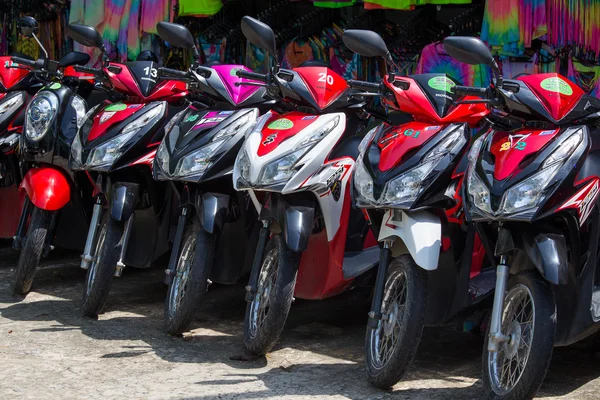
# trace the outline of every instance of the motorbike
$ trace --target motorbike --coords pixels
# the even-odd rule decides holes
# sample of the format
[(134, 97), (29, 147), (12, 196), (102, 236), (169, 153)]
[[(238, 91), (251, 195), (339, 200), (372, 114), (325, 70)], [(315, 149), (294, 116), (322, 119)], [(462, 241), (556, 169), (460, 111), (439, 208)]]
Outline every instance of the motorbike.
[[(495, 271), (490, 267), (483, 268), (485, 252), (473, 225), (465, 224), (461, 192), (472, 128), (477, 128), (489, 113), (489, 109), (474, 96), (457, 96), (450, 90), (460, 85), (447, 74), (422, 74), (398, 77), (392, 72), (380, 83), (351, 81), (349, 86), (379, 96), (389, 108), (412, 115), (412, 121), (397, 125), (381, 124), (368, 132), (361, 144), (353, 178), (354, 197), (357, 206), (365, 210), (381, 244), (377, 274), (365, 341), (368, 380), (377, 387), (388, 389), (402, 378), (414, 357), (425, 325), (442, 325), (485, 300), (493, 292)], [(350, 50), (367, 57), (377, 56), (386, 60), (393, 71), (397, 69), (382, 38), (376, 32), (361, 30), (345, 30), (342, 41)]]
[[(354, 95), (343, 78), (326, 66), (301, 66), (292, 70), (280, 69), (277, 65), (267, 74), (249, 73), (243, 70), (236, 71), (238, 76), (262, 82), (269, 96), (279, 100), (274, 109), (260, 117), (248, 134), (235, 162), (233, 174), (234, 188), (248, 192), (258, 212), (261, 226), (246, 294), (247, 305), (244, 328), (244, 338), (247, 349), (256, 354), (264, 354), (270, 350), (281, 334), (294, 297), (305, 299), (324, 299), (351, 289), (366, 281), (378, 260), (378, 246), (362, 211), (351, 207), (349, 184), (362, 137), (360, 133), (367, 124), (370, 116), (364, 111), (364, 97)], [(250, 42), (276, 56), (275, 35), (268, 25), (246, 15), (241, 22), (242, 31)]]
[[(173, 191), (167, 182), (157, 182), (152, 179), (152, 165), (158, 146), (164, 136), (164, 126), (169, 114), (179, 111), (188, 91), (184, 82), (158, 79), (158, 59), (154, 54), (144, 53), (138, 60), (124, 64), (114, 63), (103, 57), (103, 65), (99, 68), (77, 67), (80, 71), (92, 74), (110, 94), (110, 100), (96, 106), (88, 111), (72, 144), (70, 155), (70, 168), (75, 171), (85, 171), (94, 183), (92, 215), (80, 267), (87, 271), (83, 294), (82, 311), (85, 316), (95, 316), (102, 311), (109, 294), (114, 277), (120, 277), (126, 265), (147, 269), (158, 258), (170, 250), (171, 215), (173, 204)], [(71, 23), (66, 30), (75, 41), (85, 46), (98, 48), (105, 54), (102, 36), (92, 27)]]
[(10, 239), (14, 237), (17, 227), (19, 215), (13, 211), (22, 209), (25, 195), (17, 189), (23, 177), (19, 167), (18, 150), (19, 138), (22, 132), (26, 105), (42, 84), (37, 80), (31, 70), (13, 62), (11, 56), (1, 56), (0, 61), (0, 222), (0, 238)]
[[(161, 21), (157, 26), (158, 35), (169, 44), (191, 50), (197, 60), (188, 71), (179, 71), (159, 67), (159, 76), (189, 82), (190, 92), (188, 107), (170, 120), (154, 160), (153, 172), (155, 180), (172, 182), (177, 189), (180, 207), (179, 219), (165, 281), (169, 286), (164, 315), (166, 331), (175, 336), (187, 330), (195, 314), (196, 307), (201, 303), (210, 283), (233, 284), (249, 273), (259, 227), (256, 211), (247, 194), (233, 190), (231, 175), (235, 159), (245, 137), (245, 133), (272, 101), (265, 100), (265, 89), (257, 86), (241, 86), (235, 84), (248, 81), (235, 76), (237, 70), (251, 71), (243, 65), (220, 65), (200, 66), (200, 55), (190, 31), (181, 25)], [(230, 251), (234, 242), (237, 251)]]
[[(12, 247), (21, 250), (14, 278), (13, 290), (16, 295), (25, 294), (30, 290), (37, 267), (42, 256), (47, 256), (55, 244), (67, 249), (77, 249), (83, 246), (81, 238), (87, 228), (89, 205), (85, 203), (86, 193), (91, 193), (91, 184), (83, 177), (76, 176), (67, 168), (69, 147), (85, 115), (87, 106), (85, 98), (92, 92), (93, 84), (90, 76), (73, 71), (74, 66), (88, 63), (90, 57), (83, 53), (71, 52), (59, 61), (50, 60), (36, 35), (39, 30), (39, 25), (33, 17), (21, 17), (16, 27), (21, 35), (35, 39), (46, 56), (35, 61), (20, 57), (11, 57), (12, 62), (29, 70), (39, 81), (47, 83), (30, 100), (24, 116), (23, 133), (19, 138), (21, 172), (25, 172), (19, 188), (25, 195)], [(58, 68), (65, 67), (63, 72)]]
[(552, 356), (553, 347), (569, 345), (589, 336), (600, 328), (600, 277), (598, 259), (600, 216), (598, 209), (599, 178), (598, 173), (598, 124), (600, 116), (600, 100), (587, 94), (579, 87), (557, 73), (522, 75), (510, 80), (504, 80), (491, 53), (483, 42), (474, 37), (449, 37), (444, 40), (444, 47), (453, 58), (469, 64), (488, 64), (495, 73), (495, 80), (489, 88), (454, 87), (456, 92), (478, 95), (491, 108), (494, 126), (475, 141), (468, 155), (469, 161), (463, 191), (466, 218), (476, 226), (487, 253), (493, 257), (496, 279), (492, 310), (482, 358), (483, 384), (488, 399), (532, 399), (542, 384)]

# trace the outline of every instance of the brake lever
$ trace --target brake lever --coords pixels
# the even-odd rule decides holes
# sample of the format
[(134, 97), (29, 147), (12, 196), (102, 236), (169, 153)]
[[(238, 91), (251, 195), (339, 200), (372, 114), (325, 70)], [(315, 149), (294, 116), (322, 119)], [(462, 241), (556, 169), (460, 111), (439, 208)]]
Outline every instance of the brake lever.
[(235, 82), (235, 87), (243, 85), (249, 86), (268, 87), (270, 87), (270, 85), (265, 83), (251, 82)]

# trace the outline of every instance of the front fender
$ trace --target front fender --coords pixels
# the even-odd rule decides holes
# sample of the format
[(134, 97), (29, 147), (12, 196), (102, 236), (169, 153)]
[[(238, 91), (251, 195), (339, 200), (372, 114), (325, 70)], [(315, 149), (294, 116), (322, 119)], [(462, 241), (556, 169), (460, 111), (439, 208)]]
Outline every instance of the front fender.
[(315, 209), (309, 204), (304, 205), (300, 204), (291, 204), (285, 201), (281, 195), (275, 195), (271, 194), (268, 201), (260, 210), (260, 220), (275, 220), (282, 231), (285, 242), (290, 249), (295, 252), (302, 252), (306, 250), (313, 227)]
[(532, 238), (527, 235), (523, 235), (523, 243), (526, 252), (536, 268), (546, 280), (555, 285), (564, 285), (568, 283), (568, 256), (566, 240), (564, 236), (560, 234), (551, 234), (539, 234)]
[(28, 171), (19, 186), (19, 190), (25, 190), (29, 198), (36, 207), (50, 211), (55, 211), (60, 209), (66, 205), (70, 200), (71, 187), (68, 178), (60, 171), (54, 168), (46, 167), (40, 168), (33, 168)]
[(407, 250), (417, 265), (426, 270), (433, 270), (437, 269), (441, 245), (441, 223), (438, 217), (425, 211), (419, 211), (407, 213), (403, 211), (390, 209), (385, 212), (378, 240), (382, 241), (396, 237), (401, 239)]
[(204, 193), (201, 197), (197, 196), (196, 208), (202, 228), (207, 232), (212, 234), (215, 233), (220, 232), (225, 222), (229, 206), (229, 195), (214, 193)]
[(113, 185), (111, 196), (111, 207), (110, 211), (112, 218), (118, 221), (127, 221), (134, 211), (137, 204), (138, 197), (139, 185), (134, 183), (117, 183)]

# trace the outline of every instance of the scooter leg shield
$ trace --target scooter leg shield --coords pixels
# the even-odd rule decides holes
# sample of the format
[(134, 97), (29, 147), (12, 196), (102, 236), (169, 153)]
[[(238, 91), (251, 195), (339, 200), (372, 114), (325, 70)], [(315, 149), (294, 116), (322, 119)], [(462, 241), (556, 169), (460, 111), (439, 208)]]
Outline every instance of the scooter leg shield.
[(207, 232), (213, 234), (221, 231), (226, 219), (229, 206), (230, 196), (228, 195), (216, 193), (204, 193), (201, 198), (201, 204), (199, 201), (196, 205), (196, 209), (200, 218), (200, 223), (203, 229)]
[(19, 187), (20, 190), (25, 190), (32, 203), (38, 208), (49, 211), (55, 211), (60, 209), (66, 205), (70, 200), (70, 183), (66, 176), (61, 172), (54, 168), (45, 167), (43, 168), (33, 168), (28, 171), (22, 181)]
[(314, 208), (310, 207), (296, 206), (288, 206), (285, 210), (284, 236), (286, 243), (291, 250), (295, 252), (302, 252), (306, 250), (311, 232), (313, 227), (314, 212)]
[(425, 211), (419, 211), (407, 213), (403, 211), (390, 209), (385, 212), (378, 240), (380, 242), (395, 237), (400, 238), (406, 247), (409, 253), (417, 265), (426, 270), (433, 270), (437, 269), (441, 245), (441, 225), (439, 217)]
[(111, 196), (111, 206), (110, 211), (111, 215), (115, 220), (124, 222), (127, 221), (134, 211), (138, 200), (139, 185), (132, 183), (117, 183), (113, 185)]

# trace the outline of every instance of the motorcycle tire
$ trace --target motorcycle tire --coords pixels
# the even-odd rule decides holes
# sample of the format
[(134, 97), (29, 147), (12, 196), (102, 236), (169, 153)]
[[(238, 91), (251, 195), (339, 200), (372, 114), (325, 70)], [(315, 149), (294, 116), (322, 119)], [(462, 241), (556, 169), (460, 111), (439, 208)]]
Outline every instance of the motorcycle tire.
[[(252, 301), (247, 304), (244, 325), (244, 340), (247, 350), (256, 355), (263, 355), (270, 351), (281, 335), (291, 307), (301, 254), (290, 250), (281, 234), (272, 237), (267, 244), (257, 282), (257, 291)], [(256, 319), (261, 316), (260, 322)]]
[(94, 259), (87, 272), (83, 293), (82, 310), (83, 315), (93, 317), (97, 316), (101, 312), (104, 307), (111, 288), (120, 254), (121, 248), (121, 242), (124, 232), (124, 224), (111, 218), (108, 212), (104, 217), (94, 243), (94, 251), (93, 255)]
[[(180, 335), (189, 328), (195, 316), (197, 309), (208, 289), (208, 282), (213, 263), (216, 243), (216, 236), (203, 230), (195, 219), (186, 227), (173, 281), (169, 287), (164, 309), (165, 326), (168, 333), (172, 335)], [(191, 260), (187, 258), (191, 256)]]
[(34, 207), (27, 233), (27, 237), (19, 258), (15, 274), (13, 289), (14, 295), (22, 295), (28, 293), (31, 289), (34, 277), (36, 271), (43, 253), (46, 240), (51, 223), (53, 212)]
[[(517, 400), (532, 399), (542, 385), (552, 357), (556, 324), (556, 308), (554, 296), (550, 284), (541, 277), (537, 271), (525, 271), (511, 277), (508, 282), (503, 309), (502, 333), (506, 335), (517, 332), (514, 342), (501, 343), (499, 352), (493, 353), (488, 351), (489, 329), (487, 333), (483, 351), (482, 364), (483, 374), (482, 379), (486, 399)], [(519, 373), (516, 381), (510, 388), (508, 379), (506, 387), (502, 387), (502, 374), (506, 372), (511, 375), (514, 366), (514, 377)], [(499, 378), (494, 371), (498, 371), (496, 360), (500, 360), (500, 355), (504, 356)], [(512, 304), (517, 304), (516, 312), (511, 312)], [(506, 355), (510, 357), (508, 367), (505, 363)], [(525, 357), (524, 367), (520, 367), (522, 357)], [(525, 339), (529, 344), (529, 349), (526, 354), (526, 347)], [(534, 322), (528, 324), (529, 319)]]
[[(414, 358), (422, 335), (425, 321), (427, 305), (427, 276), (426, 271), (419, 267), (409, 255), (402, 255), (393, 259), (389, 266), (383, 294), (382, 314), (387, 318), (378, 322), (377, 328), (367, 328), (365, 344), (366, 350), (367, 376), (370, 383), (379, 388), (388, 389), (398, 382), (403, 377)], [(380, 347), (390, 340), (393, 347), (389, 348), (385, 346), (385, 360), (382, 359)]]

